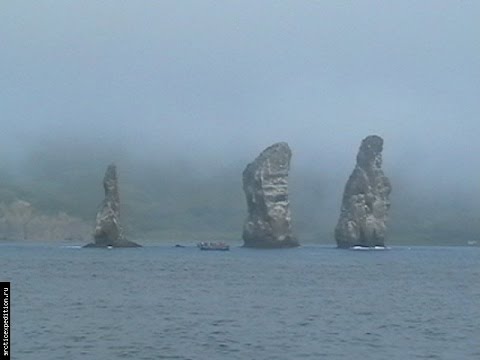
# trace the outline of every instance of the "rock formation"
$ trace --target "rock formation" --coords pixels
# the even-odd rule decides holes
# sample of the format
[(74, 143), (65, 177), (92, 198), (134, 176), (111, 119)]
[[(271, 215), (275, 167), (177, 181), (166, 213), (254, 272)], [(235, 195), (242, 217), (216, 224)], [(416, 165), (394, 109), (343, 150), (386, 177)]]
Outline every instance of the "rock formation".
[(17, 199), (9, 203), (0, 202), (0, 240), (45, 240), (49, 241), (56, 240), (68, 240), (83, 241), (91, 237), (91, 224), (89, 224), (82, 219), (72, 216), (64, 212), (60, 212), (53, 214), (42, 213), (29, 202), (21, 199)]
[(243, 187), (246, 197), (248, 212), (248, 216), (245, 222), (243, 233), (244, 246), (259, 248), (280, 248), (295, 247), (299, 245), (298, 241), (293, 237), (291, 227), (291, 217), (288, 196), (288, 174), (290, 166), (291, 151), (287, 143), (281, 142), (273, 145), (264, 150), (255, 160), (247, 166), (243, 173)]
[(391, 190), (390, 180), (383, 174), (382, 167), (383, 138), (374, 135), (366, 137), (362, 142), (357, 157), (357, 164), (346, 185), (343, 196), (340, 218), (335, 230), (335, 238), (339, 248), (348, 248), (354, 246), (384, 246), (387, 216), (390, 205), (389, 197)]
[(105, 193), (105, 198), (102, 203), (96, 217), (96, 224), (94, 236), (95, 242), (87, 245), (85, 247), (138, 247), (139, 245), (125, 239), (122, 227), (120, 223), (120, 204), (116, 166), (112, 164), (108, 166), (103, 182)]

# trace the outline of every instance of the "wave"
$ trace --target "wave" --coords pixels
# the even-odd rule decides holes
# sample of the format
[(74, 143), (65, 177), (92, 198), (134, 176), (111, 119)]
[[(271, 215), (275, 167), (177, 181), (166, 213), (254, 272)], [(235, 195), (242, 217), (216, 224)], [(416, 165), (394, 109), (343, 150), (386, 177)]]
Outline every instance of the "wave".
[(351, 250), (362, 251), (379, 251), (390, 250), (390, 248), (385, 246), (375, 246), (371, 247), (365, 246), (354, 246), (350, 248)]

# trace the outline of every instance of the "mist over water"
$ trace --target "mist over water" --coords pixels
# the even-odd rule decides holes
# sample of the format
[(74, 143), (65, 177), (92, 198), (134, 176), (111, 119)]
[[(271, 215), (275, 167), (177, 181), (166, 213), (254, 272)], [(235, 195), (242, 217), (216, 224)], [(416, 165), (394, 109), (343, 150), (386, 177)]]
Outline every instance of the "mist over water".
[[(100, 359), (380, 359), (480, 359), (479, 345), (480, 203), (478, 155), (480, 151), (480, 49), (478, 41), (480, 2), (466, 1), (270, 1), (80, 1), (0, 1), (0, 261), (2, 280), (11, 281), (12, 356), (27, 360)], [(289, 182), (293, 229), (302, 246), (296, 249), (264, 251), (239, 248), (246, 209), (241, 172), (263, 149), (278, 141), (287, 141), (293, 152)], [(362, 139), (375, 133), (384, 139), (383, 169), (393, 185), (387, 243), (391, 251), (342, 251), (334, 249), (333, 231), (339, 215), (343, 189), (355, 165), (355, 158)], [(106, 167), (113, 162), (118, 168), (122, 220), (127, 238), (142, 244), (145, 248), (100, 250), (80, 248), (91, 240), (96, 210), (103, 197), (102, 180)], [(201, 252), (192, 245), (198, 241), (224, 241), (232, 247), (230, 252)]]
[[(175, 198), (191, 198), (190, 191), (213, 194), (228, 199), (229, 227), (221, 231), (233, 233), (234, 222), (240, 229), (245, 206), (239, 178), (244, 167), (268, 146), (277, 141), (287, 141), (293, 150), (290, 193), (297, 231), (316, 241), (328, 237), (338, 215), (343, 186), (354, 166), (359, 143), (366, 135), (377, 134), (385, 139), (384, 167), (393, 184), (391, 226), (403, 229), (408, 214), (415, 218), (434, 217), (426, 220), (428, 231), (452, 217), (450, 213), (478, 213), (480, 168), (474, 164), (480, 150), (477, 138), (480, 131), (478, 94), (479, 90), (480, 49), (475, 45), (479, 4), (468, 2), (377, 3), (341, 4), (334, 2), (247, 2), (222, 4), (210, 1), (120, 3), (108, 1), (86, 3), (28, 2), (0, 4), (0, 77), (2, 84), (0, 91), (0, 171), (6, 182), (20, 186), (22, 191), (49, 194), (51, 210), (66, 211), (90, 221), (102, 192), (99, 184), (105, 167), (112, 161), (119, 165), (125, 216), (154, 198), (159, 204), (165, 197), (165, 206), (154, 211), (156, 218), (197, 207), (194, 203), (173, 210), (167, 203), (180, 203)], [(69, 205), (78, 201), (72, 194), (80, 189), (85, 196), (78, 207)], [(459, 228), (475, 227), (469, 218)], [(30, 202), (42, 204), (48, 202), (27, 197)], [(210, 194), (197, 203), (209, 203)], [(139, 216), (129, 220), (136, 228)], [(148, 231), (143, 224), (135, 233)], [(219, 209), (218, 200), (208, 206)]]

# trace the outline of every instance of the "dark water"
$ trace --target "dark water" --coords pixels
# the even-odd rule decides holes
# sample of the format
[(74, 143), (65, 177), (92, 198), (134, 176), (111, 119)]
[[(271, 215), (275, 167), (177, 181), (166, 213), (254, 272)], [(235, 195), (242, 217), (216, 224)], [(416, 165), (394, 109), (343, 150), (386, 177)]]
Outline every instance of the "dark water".
[(0, 245), (1, 279), (12, 281), (12, 359), (256, 359), (480, 359), (480, 248), (453, 247), (395, 248), (389, 251), (359, 252), (312, 246), (289, 250), (258, 251), (236, 248), (229, 252), (202, 252), (194, 248), (177, 249), (164, 246), (114, 250), (68, 248), (55, 245)]

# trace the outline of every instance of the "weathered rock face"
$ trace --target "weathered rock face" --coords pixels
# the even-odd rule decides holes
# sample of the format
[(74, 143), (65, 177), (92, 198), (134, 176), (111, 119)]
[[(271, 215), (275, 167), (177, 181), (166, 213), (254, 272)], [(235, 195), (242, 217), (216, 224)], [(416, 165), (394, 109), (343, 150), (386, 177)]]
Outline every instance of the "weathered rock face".
[(288, 174), (290, 166), (291, 151), (287, 143), (281, 142), (273, 145), (264, 150), (255, 160), (247, 166), (243, 173), (243, 188), (246, 196), (248, 211), (248, 216), (245, 222), (243, 233), (244, 246), (260, 248), (278, 248), (295, 247), (299, 245), (298, 241), (293, 237), (291, 227), (291, 216), (288, 197)]
[(79, 218), (71, 216), (64, 212), (59, 212), (56, 214), (43, 214), (30, 203), (24, 200), (18, 199), (9, 203), (0, 202), (0, 239), (5, 240), (69, 240), (82, 241), (91, 237), (91, 225)]
[(381, 169), (382, 161), (383, 139), (376, 135), (365, 138), (362, 142), (357, 157), (357, 164), (346, 185), (344, 192), (340, 218), (335, 230), (335, 236), (338, 247), (347, 248), (354, 246), (384, 246), (388, 213), (390, 205), (389, 197), (391, 190), (390, 182)]
[(102, 203), (96, 217), (96, 224), (94, 236), (95, 242), (87, 245), (87, 247), (106, 247), (110, 246), (115, 247), (138, 247), (139, 245), (125, 239), (122, 227), (120, 223), (120, 202), (116, 169), (115, 165), (112, 164), (108, 166), (103, 182), (105, 193), (105, 198)]

